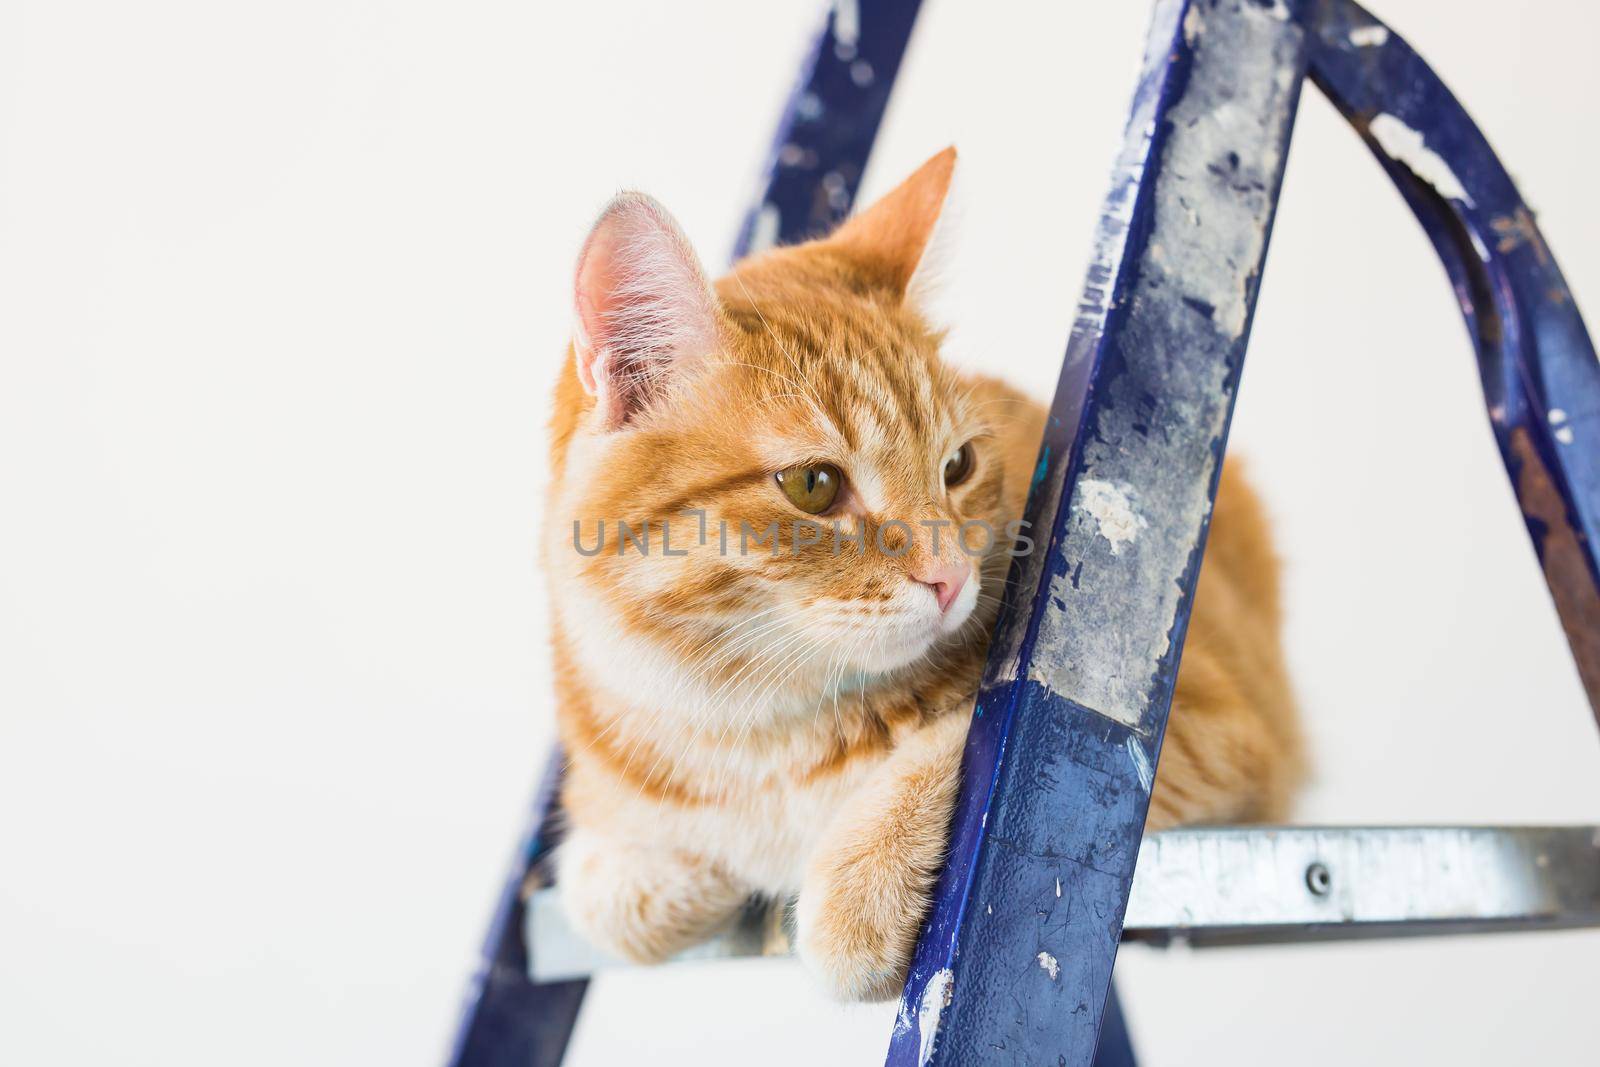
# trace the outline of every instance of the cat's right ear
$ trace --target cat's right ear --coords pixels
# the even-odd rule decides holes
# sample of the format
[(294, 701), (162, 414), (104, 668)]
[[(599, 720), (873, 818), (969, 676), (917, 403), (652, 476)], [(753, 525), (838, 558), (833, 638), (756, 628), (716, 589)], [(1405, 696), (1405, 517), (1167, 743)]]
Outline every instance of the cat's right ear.
[(688, 362), (710, 355), (717, 345), (718, 304), (711, 283), (685, 236), (669, 213), (656, 201), (641, 193), (623, 193), (608, 205), (590, 232), (579, 258), (574, 286), (575, 326), (573, 342), (579, 378), (585, 390), (596, 398), (604, 429), (620, 428), (654, 401)]

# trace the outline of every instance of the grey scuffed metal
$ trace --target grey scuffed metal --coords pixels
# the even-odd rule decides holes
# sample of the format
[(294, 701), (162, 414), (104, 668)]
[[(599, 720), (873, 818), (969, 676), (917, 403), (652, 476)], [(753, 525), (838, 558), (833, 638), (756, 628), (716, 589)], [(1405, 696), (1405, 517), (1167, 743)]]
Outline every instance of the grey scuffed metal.
[[(535, 982), (553, 982), (588, 976), (598, 971), (627, 967), (631, 964), (591, 945), (570, 926), (562, 909), (558, 889), (544, 888), (531, 893), (526, 920), (530, 949), (528, 960), (530, 974)], [(752, 902), (722, 931), (673, 957), (672, 962), (682, 962), (789, 955), (792, 950), (785, 926), (788, 909)]]
[[(1129, 296), (1142, 312), (1128, 317), (1133, 345), (1147, 339), (1162, 352), (1158, 381), (1122, 376), (1110, 381), (1098, 424), (1081, 434), (1083, 472), (1072, 495), (1067, 538), (1079, 551), (1051, 581), (1053, 609), (1041, 618), (1029, 676), (1068, 700), (1134, 729), (1145, 729), (1152, 682), (1168, 654), (1195, 535), (1209, 515), (1209, 495), (1230, 410), (1236, 366), (1226, 358), (1197, 358), (1196, 352), (1226, 350), (1239, 342), (1248, 324), (1250, 299), (1271, 224), (1287, 138), (1298, 98), (1304, 29), (1278, 2), (1190, 6), (1182, 28), (1197, 57), (1181, 102), (1171, 111), (1145, 268)], [(1125, 449), (1121, 444), (1140, 425), (1162, 426), (1165, 437), (1208, 442), (1205, 453), (1174, 458), (1163, 449)], [(1067, 603), (1111, 599), (1128, 625), (1113, 629), (1080, 626)]]
[[(1141, 68), (1141, 87), (1126, 126), (1123, 142), (1111, 172), (1111, 192), (1099, 218), (1086, 286), (1078, 305), (1064, 359), (1063, 378), (1084, 379), (1113, 303), (1113, 290), (1118, 267), (1124, 258), (1134, 209), (1153, 144), (1160, 93), (1143, 87), (1158, 83), (1170, 58), (1164, 48), (1157, 48), (1158, 34), (1151, 34)], [(1012, 613), (995, 640), (1004, 651), (991, 681), (1000, 682), (1016, 680), (1029, 617), (1021, 611)], [(1048, 445), (1035, 474), (1035, 514), (1047, 521), (1058, 512), (1063, 481), (1050, 466), (1066, 457), (1049, 455)], [(1040, 587), (1048, 554), (1041, 549), (1020, 558), (1017, 588), (1032, 590)], [(1157, 0), (1153, 16), (1153, 25), (1176, 24), (1184, 0)], [(1069, 424), (1062, 434), (1070, 439), (1077, 426)]]
[[(1151, 835), (1142, 843), (1125, 922), (1124, 938), (1161, 945), (1182, 941), (1197, 947), (1424, 936), (1518, 930), (1600, 927), (1600, 826), (1564, 827), (1305, 827), (1180, 829)], [(567, 925), (555, 890), (535, 891), (528, 907), (530, 970), (536, 982), (565, 981), (626, 964), (592, 948)], [(788, 955), (790, 951), (782, 910), (752, 906), (728, 929), (677, 958), (685, 961)], [(1315, 865), (1326, 872), (1326, 891), (1317, 893), (1307, 876)]]
[(1178, 939), (1199, 946), (1430, 935), (1600, 925), (1600, 827), (1578, 827), (1236, 828), (1185, 830), (1153, 835), (1144, 841), (1129, 902), (1126, 938), (1160, 943)]

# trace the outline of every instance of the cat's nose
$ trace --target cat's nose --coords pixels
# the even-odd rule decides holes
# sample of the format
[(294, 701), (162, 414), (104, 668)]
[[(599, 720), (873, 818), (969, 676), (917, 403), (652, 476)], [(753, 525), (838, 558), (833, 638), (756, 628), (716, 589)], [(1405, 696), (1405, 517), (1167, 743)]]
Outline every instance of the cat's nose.
[(971, 565), (964, 560), (957, 562), (942, 560), (935, 560), (919, 565), (912, 573), (912, 578), (933, 590), (941, 613), (947, 612), (960, 593), (971, 572)]

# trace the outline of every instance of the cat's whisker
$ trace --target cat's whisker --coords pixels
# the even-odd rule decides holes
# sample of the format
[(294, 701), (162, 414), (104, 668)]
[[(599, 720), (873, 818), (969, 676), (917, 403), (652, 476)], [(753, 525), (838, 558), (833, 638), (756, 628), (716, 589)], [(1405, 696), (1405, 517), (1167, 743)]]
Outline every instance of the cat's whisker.
[[(731, 768), (733, 752), (738, 751), (756, 718), (756, 711), (775, 690), (790, 679), (793, 675), (806, 666), (807, 658), (814, 649), (814, 642), (805, 642), (770, 672), (772, 680), (763, 688), (760, 701), (753, 701), (744, 718), (744, 723), (730, 747), (729, 757), (726, 762), (723, 776), (719, 781), (723, 781)], [(778, 672), (786, 666), (789, 668), (778, 678)], [(722, 789), (719, 783), (718, 792)]]
[(832, 706), (836, 729), (841, 745), (847, 742), (842, 717), (839, 705), (839, 697), (847, 664), (844, 654), (844, 650), (842, 646), (838, 650), (838, 666), (837, 675), (831, 683)]
[(692, 684), (702, 682), (719, 669), (756, 648), (762, 639), (791, 624), (793, 620), (785, 616), (765, 622), (751, 630), (714, 639), (711, 643), (718, 646), (711, 656), (698, 660), (696, 668), (682, 680), (682, 684)]
[[(725, 687), (729, 692), (729, 697), (715, 702), (715, 707), (707, 707), (693, 717), (688, 731), (680, 730), (680, 734), (687, 732), (692, 733), (701, 720), (709, 722), (714, 711), (718, 710), (731, 698), (734, 682), (756, 662), (752, 661), (741, 666)], [(657, 756), (636, 789), (637, 794), (642, 795), (644, 784), (652, 778), (661, 761), (671, 754), (669, 748), (664, 745), (656, 745)], [(641, 733), (629, 750), (623, 773), (624, 779), (632, 766), (632, 762), (643, 742), (645, 734)], [(780, 643), (779, 647), (785, 647), (801, 635), (797, 634)]]
[[(810, 607), (802, 606), (796, 613), (796, 618), (783, 617), (776, 620), (770, 620), (762, 625), (729, 641), (710, 659), (702, 663), (696, 674), (703, 678), (706, 674), (731, 658), (753, 648), (759, 639), (788, 625), (798, 623), (803, 625), (810, 613)], [(724, 682), (730, 683), (737, 680), (739, 671)], [(749, 667), (747, 663), (740, 671)]]
[[(714, 699), (708, 703), (703, 713), (708, 723), (735, 696), (745, 673), (760, 662), (753, 658), (714, 692)], [(806, 638), (802, 628), (797, 628), (795, 632), (783, 637), (771, 647), (765, 650), (765, 665), (770, 666), (774, 658)], [(759, 683), (751, 680), (744, 683), (743, 688), (748, 689)]]
[[(751, 689), (761, 688), (751, 697), (744, 721), (751, 722), (764, 707), (781, 681), (778, 677), (779, 672), (792, 663), (802, 666), (806, 658), (814, 652), (817, 643), (801, 632), (798, 641), (793, 641), (772, 650), (768, 658), (768, 669), (761, 679), (752, 684)], [(785, 681), (795, 672), (791, 671), (783, 675)], [(740, 742), (736, 738), (734, 748)]]
[[(614, 730), (618, 729), (629, 717), (625, 714), (618, 714), (601, 730), (596, 733), (578, 752), (587, 752), (604, 739)], [(680, 677), (675, 680), (673, 688), (668, 694), (667, 703), (675, 701), (693, 682), (690, 678)], [(731, 633), (770, 614), (781, 609), (784, 605), (779, 605), (758, 613), (736, 625)], [(692, 673), (703, 676), (713, 668), (708, 667)], [(630, 756), (641, 742), (636, 738), (630, 749)], [(699, 648), (707, 647), (704, 642)], [(693, 653), (685, 653), (686, 658)], [(715, 636), (709, 640), (716, 640)], [(568, 758), (573, 754), (569, 753)]]
[[(688, 718), (679, 734), (691, 736), (699, 732), (702, 726), (712, 723), (716, 716), (737, 693), (743, 676), (757, 664), (757, 660), (753, 659), (740, 667), (735, 673), (713, 689), (708, 700), (704, 701)], [(797, 633), (783, 639), (766, 654), (775, 655), (779, 650), (787, 647), (803, 636)], [(657, 763), (668, 754), (664, 749), (658, 756)], [(724, 732), (728, 729), (725, 723)]]
[(783, 617), (768, 620), (754, 629), (740, 633), (742, 628), (783, 609), (788, 605), (778, 604), (739, 623), (725, 632), (714, 634), (691, 653), (686, 654), (686, 659), (715, 645), (720, 646), (710, 658), (699, 661), (702, 669), (713, 668), (754, 645), (757, 639), (785, 625), (798, 621), (802, 622), (808, 617), (811, 610), (810, 605), (802, 605), (794, 611), (795, 618)]

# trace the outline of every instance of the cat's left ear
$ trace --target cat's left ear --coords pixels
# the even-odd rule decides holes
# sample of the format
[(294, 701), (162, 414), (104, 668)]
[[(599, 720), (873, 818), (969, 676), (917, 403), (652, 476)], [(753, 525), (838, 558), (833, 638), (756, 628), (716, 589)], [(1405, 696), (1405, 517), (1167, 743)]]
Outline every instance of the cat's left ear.
[(925, 296), (940, 266), (941, 254), (946, 248), (949, 228), (946, 210), (956, 168), (957, 154), (952, 145), (931, 158), (901, 184), (860, 213), (847, 220), (828, 240), (858, 263), (872, 270), (886, 287), (913, 300)]
[(719, 306), (711, 283), (686, 237), (666, 209), (643, 193), (623, 193), (607, 206), (589, 234), (579, 258), (574, 288), (575, 334), (573, 341), (579, 378), (585, 390), (596, 398), (605, 430), (618, 429), (654, 401), (689, 363), (711, 354), (717, 346)]

